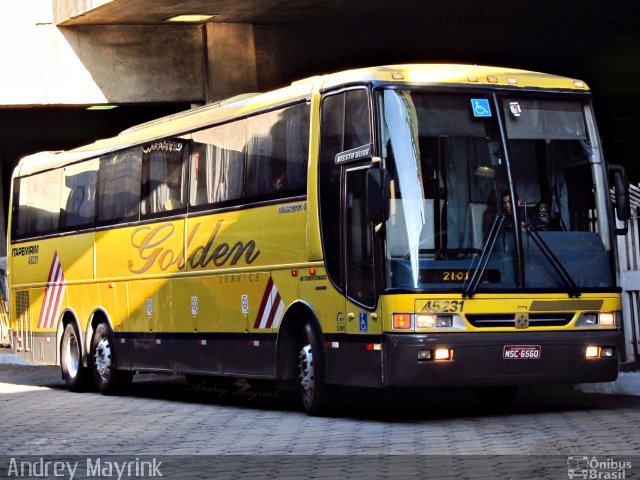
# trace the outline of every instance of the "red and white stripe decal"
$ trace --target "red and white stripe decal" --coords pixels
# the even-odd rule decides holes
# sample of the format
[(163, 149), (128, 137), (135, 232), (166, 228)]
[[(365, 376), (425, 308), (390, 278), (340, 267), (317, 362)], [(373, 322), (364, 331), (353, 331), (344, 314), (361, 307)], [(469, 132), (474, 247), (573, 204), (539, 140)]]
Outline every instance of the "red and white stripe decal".
[(277, 328), (282, 318), (284, 307), (284, 303), (281, 298), (276, 286), (271, 277), (269, 277), (265, 291), (263, 295), (258, 314), (254, 326), (255, 329)]
[(64, 275), (57, 251), (55, 251), (47, 282), (47, 286), (45, 290), (45, 294), (39, 317), (38, 328), (53, 328), (59, 313), (65, 289), (66, 288)]

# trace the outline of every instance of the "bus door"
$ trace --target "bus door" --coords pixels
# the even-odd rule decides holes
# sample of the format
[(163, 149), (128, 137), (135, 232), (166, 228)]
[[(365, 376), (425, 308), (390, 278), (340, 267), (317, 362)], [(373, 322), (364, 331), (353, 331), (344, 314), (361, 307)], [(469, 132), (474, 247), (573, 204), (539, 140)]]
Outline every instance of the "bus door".
[(375, 254), (373, 228), (366, 215), (366, 183), (373, 147), (371, 98), (367, 88), (358, 86), (325, 94), (321, 106), (321, 138), (319, 164), (320, 219), (324, 258), (328, 275), (335, 287), (335, 295), (328, 296), (315, 307), (321, 318), (326, 318), (325, 333), (334, 334), (327, 343), (327, 382), (332, 383), (345, 383), (365, 386), (379, 383), (380, 365), (379, 351), (369, 352), (368, 346), (377, 343), (382, 330), (381, 321), (373, 309), (377, 306), (374, 260)]
[[(369, 168), (369, 163), (351, 166), (345, 171), (345, 200), (343, 204), (344, 231), (345, 235), (343, 255), (345, 267), (345, 284), (346, 288), (345, 309), (348, 318), (347, 327), (347, 334), (358, 334), (381, 333), (380, 325), (373, 324), (370, 309), (376, 305), (376, 283), (374, 273), (374, 239), (373, 224), (368, 219), (366, 213), (366, 181)], [(378, 320), (374, 314), (373, 321)]]
[(379, 386), (381, 377), (381, 348), (382, 318), (378, 313), (376, 270), (375, 264), (376, 241), (373, 222), (368, 219), (366, 208), (366, 184), (371, 162), (355, 164), (344, 169), (344, 200), (342, 204), (343, 233), (342, 252), (343, 266), (345, 274), (345, 287), (346, 341), (341, 344), (342, 355), (339, 356), (338, 362), (347, 378), (340, 379), (352, 385), (368, 387)]

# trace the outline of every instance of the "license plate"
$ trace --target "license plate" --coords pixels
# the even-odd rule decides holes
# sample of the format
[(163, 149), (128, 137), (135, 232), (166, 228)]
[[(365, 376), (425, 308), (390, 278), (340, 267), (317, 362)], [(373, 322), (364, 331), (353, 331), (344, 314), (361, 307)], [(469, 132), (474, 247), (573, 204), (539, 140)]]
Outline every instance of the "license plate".
[(503, 359), (510, 360), (536, 360), (541, 358), (541, 345), (505, 345), (503, 351)]

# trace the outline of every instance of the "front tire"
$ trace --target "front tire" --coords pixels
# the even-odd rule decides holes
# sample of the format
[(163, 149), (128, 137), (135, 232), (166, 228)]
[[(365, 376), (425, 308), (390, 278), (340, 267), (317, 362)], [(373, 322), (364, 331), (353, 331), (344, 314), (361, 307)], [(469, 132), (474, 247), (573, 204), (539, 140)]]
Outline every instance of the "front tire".
[(66, 325), (63, 335), (61, 345), (61, 368), (62, 376), (69, 390), (76, 392), (84, 391), (91, 385), (91, 372), (89, 368), (82, 366), (82, 354), (80, 337), (74, 324), (70, 323)]
[(104, 394), (109, 395), (116, 394), (121, 392), (130, 385), (134, 372), (117, 369), (117, 361), (114, 336), (109, 326), (106, 322), (101, 322), (96, 327), (94, 333), (91, 346), (91, 364), (95, 380), (99, 390)]
[(328, 413), (331, 407), (331, 389), (325, 382), (325, 377), (323, 355), (319, 334), (311, 323), (307, 322), (304, 328), (304, 342), (298, 354), (298, 371), (300, 382), (300, 392), (304, 408), (307, 414), (314, 416), (318, 416)]

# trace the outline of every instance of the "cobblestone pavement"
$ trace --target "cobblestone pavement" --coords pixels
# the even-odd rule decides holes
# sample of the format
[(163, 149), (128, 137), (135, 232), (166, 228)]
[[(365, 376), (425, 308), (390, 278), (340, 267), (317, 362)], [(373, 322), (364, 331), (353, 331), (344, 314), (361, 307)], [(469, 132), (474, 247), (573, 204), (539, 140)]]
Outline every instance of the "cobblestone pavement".
[[(324, 456), (441, 455), (472, 455), (485, 456), (508, 455), (560, 456), (565, 470), (562, 477), (536, 475), (537, 478), (566, 478), (566, 456), (605, 455), (617, 457), (640, 454), (640, 397), (588, 394), (564, 387), (522, 389), (509, 409), (488, 408), (478, 403), (473, 392), (462, 391), (407, 395), (393, 395), (376, 392), (352, 393), (345, 397), (341, 411), (333, 418), (314, 418), (304, 415), (295, 391), (265, 386), (253, 387), (238, 381), (231, 389), (208, 385), (203, 388), (191, 388), (181, 376), (137, 375), (128, 396), (108, 397), (95, 392), (73, 393), (66, 390), (57, 367), (0, 365), (0, 455), (125, 455), (129, 456), (186, 455), (268, 455), (278, 462), (282, 455)], [(370, 475), (355, 475), (372, 479), (378, 468)], [(636, 464), (640, 476), (640, 460), (638, 456)]]

